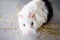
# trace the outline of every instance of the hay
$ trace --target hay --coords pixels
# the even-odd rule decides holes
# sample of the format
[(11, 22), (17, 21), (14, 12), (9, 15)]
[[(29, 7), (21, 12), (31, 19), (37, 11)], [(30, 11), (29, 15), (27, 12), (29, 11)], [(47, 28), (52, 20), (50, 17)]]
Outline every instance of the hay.
[(41, 25), (43, 26), (36, 30), (39, 32), (47, 36), (51, 36), (60, 38), (60, 30), (59, 32), (60, 28), (60, 25), (51, 23), (46, 24), (48, 25)]

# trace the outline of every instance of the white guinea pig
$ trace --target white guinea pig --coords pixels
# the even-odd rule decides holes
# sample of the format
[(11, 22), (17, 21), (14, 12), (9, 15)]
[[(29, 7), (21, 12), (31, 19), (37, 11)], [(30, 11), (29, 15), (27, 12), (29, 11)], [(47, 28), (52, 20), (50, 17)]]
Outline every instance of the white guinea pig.
[(36, 30), (44, 24), (42, 23), (46, 23), (47, 19), (48, 11), (46, 5), (45, 7), (45, 2), (42, 1), (44, 0), (32, 0), (32, 1), (25, 5), (18, 14), (18, 20), (20, 29), (23, 33), (24, 34), (29, 34), (36, 33)]

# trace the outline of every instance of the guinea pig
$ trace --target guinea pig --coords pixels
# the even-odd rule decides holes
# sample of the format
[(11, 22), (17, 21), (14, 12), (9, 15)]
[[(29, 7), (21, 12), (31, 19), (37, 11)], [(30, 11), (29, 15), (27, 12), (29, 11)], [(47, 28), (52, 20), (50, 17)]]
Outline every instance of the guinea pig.
[(36, 30), (44, 24), (42, 23), (46, 23), (47, 19), (48, 12), (47, 8), (45, 4), (46, 3), (42, 1), (44, 0), (32, 0), (32, 1), (25, 5), (18, 13), (18, 20), (20, 29), (24, 35), (27, 34), (31, 34), (36, 33)]

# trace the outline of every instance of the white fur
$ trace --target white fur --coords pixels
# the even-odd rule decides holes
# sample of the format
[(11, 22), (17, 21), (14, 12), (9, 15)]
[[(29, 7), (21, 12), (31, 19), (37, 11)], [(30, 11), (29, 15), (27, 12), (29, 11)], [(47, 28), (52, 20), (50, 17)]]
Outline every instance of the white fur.
[[(41, 28), (41, 25), (47, 21), (47, 17), (48, 11), (46, 7), (44, 2), (41, 0), (34, 0), (25, 5), (22, 9), (18, 14), (18, 18), (19, 26), (21, 30), (23, 33), (23, 34), (36, 33), (36, 31), (40, 26)], [(35, 16), (33, 19), (31, 19), (28, 17), (30, 13), (30, 12), (34, 12)], [(30, 28), (32, 27), (28, 24), (31, 23), (33, 20), (34, 24), (33, 28)], [(20, 15), (24, 16), (24, 18), (21, 18)], [(24, 27), (23, 24), (27, 25)]]

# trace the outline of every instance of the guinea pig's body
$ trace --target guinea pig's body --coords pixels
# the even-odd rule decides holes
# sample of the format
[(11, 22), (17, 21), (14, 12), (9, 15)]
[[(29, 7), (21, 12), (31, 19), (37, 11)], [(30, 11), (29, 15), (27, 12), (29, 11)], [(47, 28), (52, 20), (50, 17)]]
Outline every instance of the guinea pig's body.
[(47, 7), (46, 7), (44, 2), (41, 0), (32, 0), (32, 1), (25, 5), (22, 9), (18, 14), (18, 18), (19, 26), (21, 30), (23, 33), (23, 34), (27, 34), (36, 33), (36, 30), (44, 24), (42, 23), (46, 23), (47, 19), (48, 12)]

